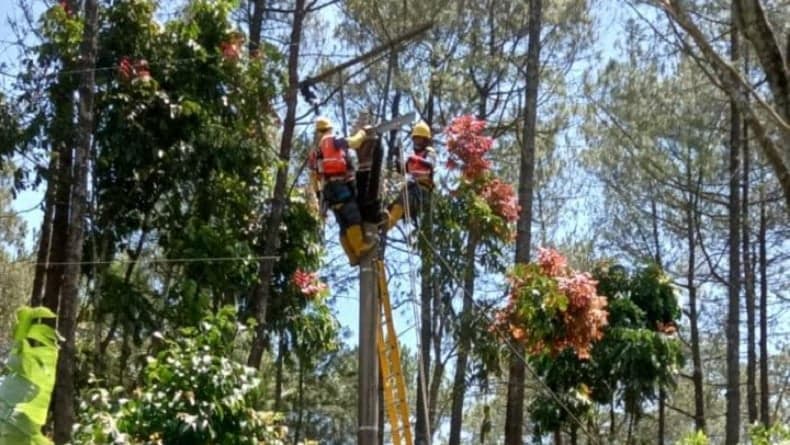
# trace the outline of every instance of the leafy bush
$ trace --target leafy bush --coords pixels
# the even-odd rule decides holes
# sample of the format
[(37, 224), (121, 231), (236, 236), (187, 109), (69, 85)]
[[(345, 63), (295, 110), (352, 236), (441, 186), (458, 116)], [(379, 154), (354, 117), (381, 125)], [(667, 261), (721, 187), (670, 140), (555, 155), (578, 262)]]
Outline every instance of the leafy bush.
[(497, 315), (495, 329), (508, 329), (513, 340), (524, 343), (530, 355), (550, 354), (556, 356), (567, 348), (572, 349), (580, 359), (589, 359), (592, 346), (603, 337), (603, 331), (608, 319), (607, 298), (597, 295), (596, 282), (589, 274), (575, 271), (568, 267), (565, 257), (554, 249), (539, 249), (538, 261), (525, 265), (517, 265), (509, 277), (511, 289), (507, 307)]
[[(775, 445), (773, 444), (785, 445), (790, 444), (790, 427), (779, 423), (776, 423), (770, 427), (766, 427), (761, 425), (756, 425), (749, 430), (748, 444), (755, 445)], [(700, 431), (685, 434), (675, 445), (707, 445), (711, 442), (704, 433)]]
[(74, 444), (152, 444), (185, 445), (216, 444), (229, 445), (258, 444), (275, 445), (282, 444), (285, 429), (279, 425), (278, 414), (257, 410), (255, 404), (260, 398), (260, 379), (256, 370), (229, 359), (234, 338), (242, 327), (235, 322), (235, 311), (225, 307), (218, 315), (206, 318), (197, 327), (183, 329), (180, 336), (174, 339), (162, 339), (163, 347), (156, 357), (150, 357), (144, 372), (143, 385), (132, 393), (128, 399), (122, 398), (123, 390), (96, 389), (82, 402), (80, 423), (75, 429)]
[(17, 319), (13, 334), (13, 345), (7, 364), (8, 373), (0, 379), (0, 445), (44, 445), (52, 442), (42, 434), (41, 428), (46, 421), (52, 391), (54, 387), (57, 358), (57, 338), (54, 328), (42, 322), (41, 319), (52, 319), (56, 316), (49, 309), (42, 307), (31, 308), (24, 306), (17, 311)]

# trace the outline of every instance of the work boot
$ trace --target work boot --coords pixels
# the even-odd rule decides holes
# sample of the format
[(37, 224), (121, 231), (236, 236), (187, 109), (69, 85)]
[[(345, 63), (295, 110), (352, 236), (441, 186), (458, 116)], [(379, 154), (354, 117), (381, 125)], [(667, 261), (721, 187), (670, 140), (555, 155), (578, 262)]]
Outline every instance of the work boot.
[(396, 203), (391, 206), (389, 210), (388, 223), (387, 221), (386, 229), (389, 230), (396, 225), (399, 220), (403, 217), (404, 213), (404, 209), (402, 205)]
[(347, 234), (340, 234), (340, 241), (341, 245), (349, 260), (349, 264), (352, 266), (357, 266), (360, 260), (359, 256), (356, 254), (353, 248), (346, 235)]
[(360, 258), (369, 252), (375, 245), (375, 243), (366, 242), (364, 236), (362, 229), (360, 225), (352, 225), (346, 229), (346, 235), (350, 247), (358, 259)]

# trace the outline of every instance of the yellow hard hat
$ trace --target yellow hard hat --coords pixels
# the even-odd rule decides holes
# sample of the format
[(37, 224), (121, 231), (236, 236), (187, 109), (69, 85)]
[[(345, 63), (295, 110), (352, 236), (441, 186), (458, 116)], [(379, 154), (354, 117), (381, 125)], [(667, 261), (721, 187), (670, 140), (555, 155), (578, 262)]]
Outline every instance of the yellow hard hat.
[(332, 129), (332, 124), (331, 120), (325, 117), (320, 117), (316, 119), (316, 131), (320, 132)]
[(430, 128), (426, 122), (420, 120), (414, 127), (412, 133), (412, 137), (423, 137), (429, 139), (432, 137)]

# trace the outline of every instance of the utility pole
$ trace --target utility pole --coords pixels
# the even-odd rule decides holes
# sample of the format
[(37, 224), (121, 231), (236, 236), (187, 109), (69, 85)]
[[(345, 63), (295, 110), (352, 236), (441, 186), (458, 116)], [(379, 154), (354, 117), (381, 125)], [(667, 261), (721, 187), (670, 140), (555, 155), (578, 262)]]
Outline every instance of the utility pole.
[[(360, 260), (359, 289), (360, 293), (359, 312), (359, 369), (358, 380), (359, 384), (358, 395), (358, 445), (373, 445), (378, 443), (379, 415), (379, 367), (377, 349), (377, 337), (379, 318), (379, 299), (376, 274), (374, 266), (374, 262), (378, 256), (378, 242), (375, 247)], [(364, 226), (366, 240), (378, 240), (378, 226), (365, 221)]]

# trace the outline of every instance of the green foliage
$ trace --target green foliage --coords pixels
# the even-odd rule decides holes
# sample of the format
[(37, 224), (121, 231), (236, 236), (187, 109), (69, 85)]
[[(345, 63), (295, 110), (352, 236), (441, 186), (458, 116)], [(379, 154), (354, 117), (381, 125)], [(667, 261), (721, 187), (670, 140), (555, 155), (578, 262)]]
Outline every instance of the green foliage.
[(690, 433), (686, 435), (679, 440), (676, 445), (709, 445), (709, 441), (706, 435), (701, 431), (695, 431), (697, 432)]
[(44, 319), (55, 319), (55, 314), (45, 307), (32, 308), (24, 306), (17, 311), (17, 319), (13, 334), (14, 343), (7, 364), (7, 374), (0, 378), (0, 445), (44, 445), (52, 442), (41, 433), (41, 428), (46, 422), (52, 391), (54, 387), (58, 352), (57, 345), (57, 337), (53, 327), (43, 322)]
[(630, 291), (632, 301), (645, 312), (645, 316), (650, 328), (657, 328), (661, 325), (676, 323), (682, 317), (676, 294), (669, 278), (657, 264), (650, 264), (636, 272), (631, 280)]
[(225, 307), (217, 315), (207, 317), (195, 327), (182, 329), (179, 336), (171, 339), (162, 339), (161, 350), (155, 357), (149, 357), (144, 373), (143, 385), (125, 399), (122, 395), (123, 390), (109, 391), (97, 388), (81, 405), (81, 418), (74, 435), (74, 445), (117, 443), (130, 444), (225, 444), (229, 445), (256, 444), (281, 445), (284, 431), (278, 424), (280, 420), (276, 414), (258, 410), (255, 403), (260, 399), (260, 378), (255, 370), (229, 359), (234, 338), (244, 328), (236, 322), (236, 314), (232, 308)]
[(678, 367), (683, 364), (682, 345), (677, 338), (657, 330), (662, 326), (673, 326), (681, 314), (674, 291), (662, 271), (652, 264), (631, 273), (624, 267), (603, 262), (594, 268), (598, 292), (608, 296), (609, 323), (601, 340), (593, 345), (590, 360), (584, 361), (565, 352), (553, 358), (545, 355), (533, 357), (534, 368), (547, 385), (556, 392), (566, 407), (562, 407), (553, 397), (537, 397), (528, 410), (539, 432), (552, 431), (564, 425), (574, 427), (576, 423), (572, 418), (582, 419), (589, 411), (593, 402), (602, 405), (613, 403), (622, 406), (626, 413), (637, 421), (642, 417), (645, 403), (657, 400), (658, 388), (673, 388)]
[(790, 443), (790, 426), (778, 422), (768, 427), (758, 425), (751, 428), (749, 432), (750, 441), (752, 445), (761, 445), (784, 444)]
[[(776, 423), (768, 427), (761, 425), (757, 425), (750, 428), (748, 436), (748, 443), (751, 445), (764, 445), (785, 444), (790, 443), (790, 427), (780, 423)], [(697, 431), (684, 435), (675, 445), (707, 445), (711, 442), (706, 435), (700, 431)]]

